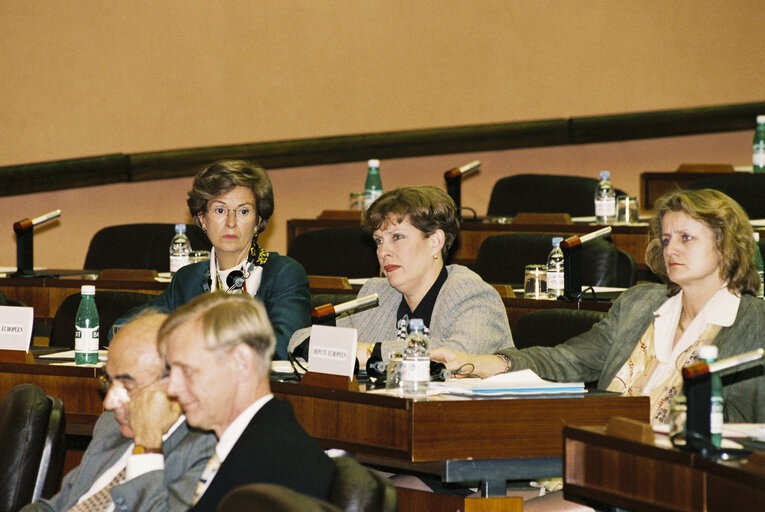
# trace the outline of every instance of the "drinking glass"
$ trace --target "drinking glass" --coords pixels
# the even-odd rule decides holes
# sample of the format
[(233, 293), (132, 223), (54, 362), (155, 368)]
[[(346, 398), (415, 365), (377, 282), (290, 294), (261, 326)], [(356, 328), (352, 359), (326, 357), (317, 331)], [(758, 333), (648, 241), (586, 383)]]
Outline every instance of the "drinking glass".
[(536, 265), (526, 265), (525, 269), (524, 286), (524, 298), (540, 299), (547, 298), (546, 265)]
[(639, 222), (639, 206), (637, 197), (633, 196), (619, 196), (617, 199), (617, 215), (616, 222), (622, 224), (631, 224)]

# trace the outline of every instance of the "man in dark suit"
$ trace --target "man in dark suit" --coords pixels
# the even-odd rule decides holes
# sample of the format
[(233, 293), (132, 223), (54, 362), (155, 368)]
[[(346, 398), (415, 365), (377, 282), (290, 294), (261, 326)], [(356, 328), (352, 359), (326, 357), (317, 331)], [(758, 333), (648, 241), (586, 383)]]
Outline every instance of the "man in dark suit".
[(334, 473), (334, 465), (321, 448), (299, 425), (289, 403), (276, 400), (270, 392), (269, 374), (271, 358), (274, 352), (275, 338), (265, 309), (257, 298), (214, 292), (199, 296), (173, 312), (160, 329), (160, 347), (164, 351), (170, 370), (168, 393), (178, 399), (190, 425), (214, 431), (218, 438), (214, 456), (208, 463), (199, 483), (194, 510), (215, 512), (218, 504), (229, 491), (241, 485), (258, 482), (279, 484), (320, 499), (326, 500)]
[(125, 325), (116, 335), (110, 346), (105, 383), (108, 389), (104, 402), (105, 411), (96, 424), (91, 441), (79, 466), (66, 475), (59, 493), (49, 500), (41, 500), (24, 508), (25, 512), (40, 512), (88, 509), (97, 500), (103, 510), (128, 511), (187, 510), (191, 503), (198, 480), (209, 458), (213, 454), (216, 441), (213, 434), (190, 429), (180, 414), (180, 406), (166, 396), (166, 368), (157, 348), (157, 334), (166, 314), (145, 314)]

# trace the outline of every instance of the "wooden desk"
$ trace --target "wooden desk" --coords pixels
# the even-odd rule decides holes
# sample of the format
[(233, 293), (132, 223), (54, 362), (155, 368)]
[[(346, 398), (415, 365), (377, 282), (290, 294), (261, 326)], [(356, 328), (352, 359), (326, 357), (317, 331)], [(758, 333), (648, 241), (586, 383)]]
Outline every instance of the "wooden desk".
[(605, 435), (603, 427), (576, 428), (567, 426), (563, 429), (564, 441), (564, 495), (566, 499), (581, 502), (589, 500), (637, 511), (737, 511), (762, 510), (765, 502), (765, 474), (747, 469), (745, 462), (716, 462), (697, 455), (657, 444), (646, 444)]

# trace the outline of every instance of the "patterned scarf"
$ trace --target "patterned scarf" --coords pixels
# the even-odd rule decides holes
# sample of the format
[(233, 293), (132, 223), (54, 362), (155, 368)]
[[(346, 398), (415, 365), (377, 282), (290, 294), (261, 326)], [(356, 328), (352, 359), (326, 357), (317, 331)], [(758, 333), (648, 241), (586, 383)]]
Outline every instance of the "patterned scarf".
[[(654, 339), (654, 326), (652, 322), (646, 330), (630, 356), (609, 385), (607, 390), (621, 393), (628, 396), (644, 395), (642, 391), (651, 378), (659, 363), (656, 357)], [(677, 357), (675, 364), (676, 371), (671, 372), (662, 383), (655, 386), (650, 393), (650, 411), (653, 424), (667, 423), (670, 402), (681, 391), (683, 383), (681, 371), (683, 367), (694, 362), (698, 359), (698, 347), (711, 344), (722, 326), (714, 324), (709, 324), (700, 337), (681, 353)]]

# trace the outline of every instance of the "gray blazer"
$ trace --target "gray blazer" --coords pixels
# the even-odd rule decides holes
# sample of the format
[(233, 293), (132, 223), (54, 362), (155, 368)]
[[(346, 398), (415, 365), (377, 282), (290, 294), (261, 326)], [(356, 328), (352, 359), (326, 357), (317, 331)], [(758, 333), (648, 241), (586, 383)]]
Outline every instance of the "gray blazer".
[[(468, 268), (458, 265), (451, 265), (447, 267), (448, 276), (437, 297), (431, 319), (430, 332), (430, 348), (445, 347), (464, 352), (475, 354), (493, 353), (504, 347), (513, 347), (513, 342), (505, 307), (496, 290)], [(357, 328), (359, 342), (372, 343), (382, 342), (382, 356), (387, 359), (387, 353), (402, 350), (404, 342), (396, 340), (396, 313), (403, 295), (389, 284), (387, 278), (375, 278), (367, 281), (358, 294), (360, 298), (375, 293), (379, 294), (379, 307), (338, 319), (337, 326)], [(289, 344), (290, 352), (310, 335), (310, 328), (298, 330), (292, 337)]]
[[(654, 319), (654, 313), (667, 299), (667, 289), (664, 285), (648, 284), (635, 286), (624, 292), (611, 308), (607, 316), (590, 330), (555, 347), (530, 347), (522, 350), (506, 349), (499, 351), (511, 358), (513, 371), (530, 368), (542, 378), (558, 381), (598, 381), (598, 389), (606, 389), (633, 351), (637, 342)], [(765, 422), (765, 380), (761, 366), (752, 369), (738, 371), (723, 377), (724, 416), (726, 422)], [(734, 324), (721, 329), (713, 341), (718, 346), (720, 359), (726, 358), (759, 348), (765, 348), (765, 301), (759, 300), (750, 295), (743, 295)]]
[[(208, 460), (212, 456), (217, 440), (213, 433), (204, 433), (190, 428), (184, 421), (163, 444), (165, 469), (161, 471), (151, 471), (113, 488), (111, 492), (116, 511), (122, 512), (135, 511), (158, 511), (189, 510), (201, 474)], [(94, 429), (93, 437), (79, 466), (67, 474), (63, 481), (61, 491), (49, 500), (40, 500), (23, 508), (23, 512), (65, 511), (72, 507), (83, 494), (87, 492), (102, 472), (115, 464), (133, 441), (122, 436), (119, 431), (119, 425), (112, 412), (107, 411), (99, 419)]]

